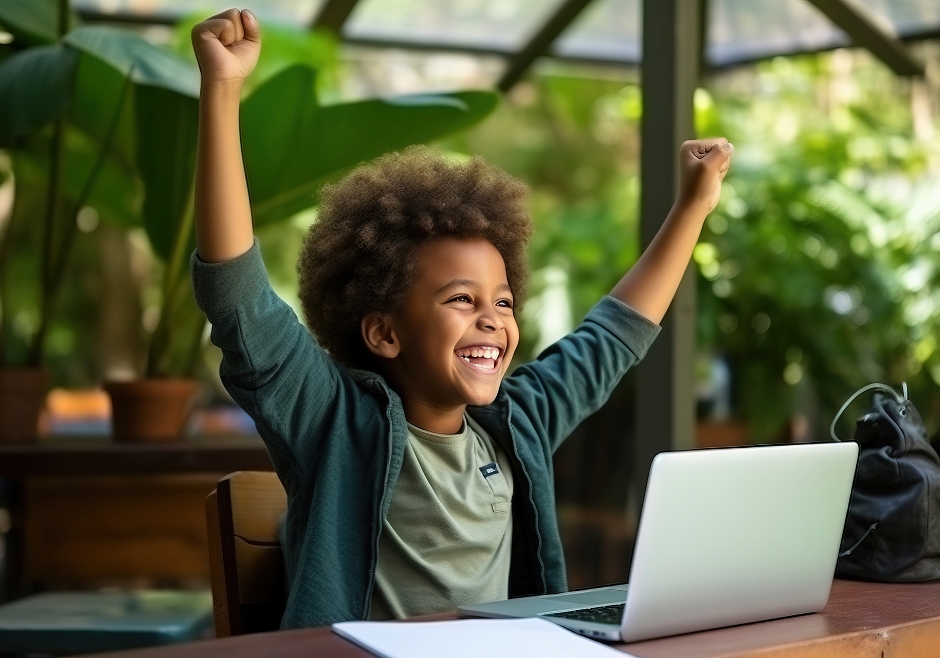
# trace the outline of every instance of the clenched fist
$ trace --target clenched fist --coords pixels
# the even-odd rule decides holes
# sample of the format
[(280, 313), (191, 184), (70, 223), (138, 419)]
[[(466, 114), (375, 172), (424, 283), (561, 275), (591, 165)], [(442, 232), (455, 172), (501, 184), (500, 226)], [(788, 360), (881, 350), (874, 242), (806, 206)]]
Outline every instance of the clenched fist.
[(193, 46), (202, 76), (203, 84), (222, 83), (241, 84), (255, 68), (261, 49), (260, 26), (254, 14), (248, 10), (229, 9), (210, 18), (193, 27), (191, 34)]
[(712, 211), (720, 200), (721, 183), (730, 168), (733, 146), (724, 137), (704, 140), (685, 141), (680, 150), (679, 160), (680, 166), (680, 187), (678, 199), (680, 203), (703, 209), (706, 214)]

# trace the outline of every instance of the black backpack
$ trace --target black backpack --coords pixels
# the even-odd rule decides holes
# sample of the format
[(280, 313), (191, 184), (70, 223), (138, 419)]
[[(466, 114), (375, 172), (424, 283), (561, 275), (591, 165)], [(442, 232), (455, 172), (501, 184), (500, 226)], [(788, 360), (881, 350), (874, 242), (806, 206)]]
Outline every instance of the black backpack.
[(843, 406), (829, 428), (836, 441), (835, 422), (853, 399), (865, 391), (875, 389), (870, 410), (857, 420), (854, 441), (859, 444), (860, 452), (836, 569), (836, 577), (887, 582), (920, 582), (940, 579), (940, 458), (928, 440), (923, 421), (907, 395), (906, 383), (900, 396), (893, 388), (881, 384), (872, 384), (856, 392)]

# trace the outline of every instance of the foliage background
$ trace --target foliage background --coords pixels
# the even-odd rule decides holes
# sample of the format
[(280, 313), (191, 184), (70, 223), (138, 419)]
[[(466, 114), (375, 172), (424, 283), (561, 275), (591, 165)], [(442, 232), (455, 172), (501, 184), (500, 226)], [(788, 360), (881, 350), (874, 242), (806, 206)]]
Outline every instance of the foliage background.
[[(846, 397), (866, 382), (907, 383), (932, 433), (940, 422), (939, 286), (940, 218), (940, 132), (936, 70), (927, 83), (899, 79), (864, 52), (846, 51), (780, 59), (707, 77), (695, 100), (698, 130), (701, 135), (725, 134), (737, 148), (719, 209), (711, 217), (695, 254), (699, 293), (699, 344), (703, 397), (707, 397), (712, 362), (717, 359), (731, 367), (734, 416), (748, 423), (753, 440), (826, 437), (828, 421)], [(479, 153), (530, 184), (536, 231), (530, 250), (533, 279), (523, 324), (522, 360), (575, 324), (637, 258), (638, 158), (641, 91), (631, 72), (553, 66), (540, 68), (508, 96), (494, 115), (472, 131), (440, 144), (456, 154)], [(97, 208), (99, 217), (85, 216), (49, 338), (48, 359), (57, 386), (90, 386), (138, 361), (156, 321), (160, 272), (139, 229), (129, 228), (110, 208)], [(296, 299), (294, 265), (302, 234), (317, 215), (312, 210), (259, 234), (275, 288), (290, 301)], [(268, 77), (301, 51), (321, 65), (318, 90), (329, 101), (343, 98), (345, 70), (333, 44), (287, 37), (283, 49), (259, 68)], [(24, 309), (35, 291), (26, 262), (32, 229), (11, 236), (13, 295)], [(26, 310), (12, 321), (15, 330), (27, 335), (34, 320)], [(214, 378), (215, 352), (206, 351), (205, 378)], [(10, 184), (7, 161), (0, 157), (0, 183)], [(931, 61), (937, 61), (937, 44), (922, 44)], [(850, 434), (850, 419), (839, 431)]]
[[(710, 361), (720, 358), (731, 367), (734, 414), (748, 424), (752, 440), (825, 439), (831, 419), (848, 395), (867, 383), (879, 380), (897, 387), (905, 380), (931, 434), (940, 422), (940, 353), (938, 347), (940, 236), (940, 129), (935, 71), (928, 82), (900, 79), (863, 51), (845, 51), (778, 59), (745, 69), (709, 76), (695, 98), (698, 135), (725, 135), (736, 145), (734, 163), (717, 210), (710, 217), (696, 252), (699, 298), (698, 340), (702, 391), (709, 390)], [(563, 280), (571, 318), (578, 320), (616, 281), (637, 257), (639, 86), (628, 80), (584, 79), (584, 73), (545, 72), (516, 90), (494, 117), (449, 147), (482, 154), (531, 184), (536, 231), (531, 250), (534, 307), (552, 281)], [(537, 312), (523, 319), (528, 349), (541, 344)], [(850, 436), (853, 416), (850, 412), (839, 433)], [(548, 290), (557, 307), (557, 290)]]

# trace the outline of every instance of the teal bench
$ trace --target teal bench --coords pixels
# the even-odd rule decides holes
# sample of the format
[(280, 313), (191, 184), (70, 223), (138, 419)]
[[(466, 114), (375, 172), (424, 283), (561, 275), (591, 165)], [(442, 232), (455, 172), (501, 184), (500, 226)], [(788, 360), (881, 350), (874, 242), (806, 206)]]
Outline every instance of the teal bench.
[(0, 653), (83, 654), (185, 642), (212, 636), (213, 616), (211, 592), (138, 591), (134, 592), (59, 592), (38, 594), (0, 605)]

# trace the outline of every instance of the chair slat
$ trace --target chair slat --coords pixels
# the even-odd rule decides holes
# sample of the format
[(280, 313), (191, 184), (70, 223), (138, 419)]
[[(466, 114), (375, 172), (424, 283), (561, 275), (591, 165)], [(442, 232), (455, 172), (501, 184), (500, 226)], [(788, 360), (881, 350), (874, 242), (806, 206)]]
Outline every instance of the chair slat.
[(227, 637), (231, 635), (228, 600), (225, 579), (222, 553), (217, 490), (213, 490), (206, 499), (206, 509), (208, 536), (208, 547), (215, 627), (217, 637)]
[(209, 531), (210, 562), (217, 633), (218, 637), (278, 629), (286, 601), (284, 563), (278, 535), (279, 520), (286, 510), (286, 493), (275, 473), (243, 471), (230, 474), (218, 482), (217, 488), (206, 500), (207, 523)]
[(279, 543), (278, 530), (280, 518), (287, 506), (286, 493), (276, 474), (272, 472), (262, 472), (242, 471), (228, 476), (231, 495), (233, 530), (235, 535), (251, 542)]
[(234, 543), (238, 574), (239, 600), (243, 604), (279, 603), (284, 601), (284, 572), (283, 555), (280, 546), (263, 546), (250, 544), (236, 536)]

